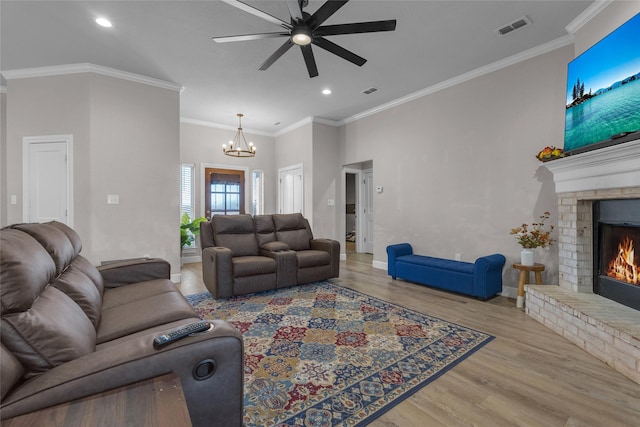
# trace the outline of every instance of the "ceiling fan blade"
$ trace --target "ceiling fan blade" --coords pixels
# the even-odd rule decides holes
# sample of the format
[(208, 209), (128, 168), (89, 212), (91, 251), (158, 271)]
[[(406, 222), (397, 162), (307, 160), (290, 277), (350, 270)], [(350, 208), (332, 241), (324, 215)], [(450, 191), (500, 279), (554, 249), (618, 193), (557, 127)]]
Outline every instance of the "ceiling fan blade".
[(305, 46), (300, 46), (310, 78), (318, 76), (318, 72), (314, 56), (312, 50), (311, 45), (303, 45)]
[(312, 25), (312, 28), (317, 28), (338, 10), (350, 0), (328, 0), (312, 15), (308, 22)]
[(239, 9), (270, 22), (280, 26), (288, 30), (292, 30), (292, 26), (288, 23), (280, 19), (258, 9), (243, 2), (239, 0), (221, 0), (224, 2)]
[(332, 25), (319, 27), (314, 32), (315, 35), (324, 36), (350, 34), (374, 32), (389, 31), (394, 31), (396, 26), (396, 20), (387, 20), (383, 21), (376, 21), (356, 23)]
[(284, 44), (273, 53), (258, 69), (262, 71), (266, 70), (278, 59), (293, 46), (293, 44), (290, 39), (287, 39)]
[(314, 37), (313, 41), (312, 43), (342, 58), (355, 64), (355, 65), (362, 66), (367, 60), (340, 46), (328, 40), (321, 37)]
[(261, 39), (274, 38), (285, 36), (289, 37), (291, 35), (287, 33), (278, 32), (280, 33), (267, 33), (251, 34), (243, 35), (229, 36), (213, 37), (212, 39), (217, 43), (233, 42), (242, 41), (257, 40)]
[(302, 10), (300, 4), (297, 0), (290, 0), (288, 1), (287, 2), (287, 6), (289, 10), (289, 12), (293, 21), (300, 22), (298, 21), (303, 21), (303, 17)]

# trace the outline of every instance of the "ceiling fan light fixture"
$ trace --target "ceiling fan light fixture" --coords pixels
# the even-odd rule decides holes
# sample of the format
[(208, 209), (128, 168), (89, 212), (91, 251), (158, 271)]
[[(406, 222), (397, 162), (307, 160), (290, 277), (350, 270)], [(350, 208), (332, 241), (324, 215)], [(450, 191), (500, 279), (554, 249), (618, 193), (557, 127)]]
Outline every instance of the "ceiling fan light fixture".
[(292, 31), (291, 36), (291, 41), (295, 44), (300, 46), (304, 46), (309, 45), (312, 41), (312, 36), (311, 31), (306, 28), (297, 28)]
[(243, 132), (241, 121), (243, 114), (238, 112), (239, 125), (236, 133), (233, 140), (229, 141), (229, 145), (223, 144), (222, 148), (225, 155), (233, 157), (254, 157), (256, 153), (256, 149), (255, 145), (251, 142), (247, 143), (246, 139)]

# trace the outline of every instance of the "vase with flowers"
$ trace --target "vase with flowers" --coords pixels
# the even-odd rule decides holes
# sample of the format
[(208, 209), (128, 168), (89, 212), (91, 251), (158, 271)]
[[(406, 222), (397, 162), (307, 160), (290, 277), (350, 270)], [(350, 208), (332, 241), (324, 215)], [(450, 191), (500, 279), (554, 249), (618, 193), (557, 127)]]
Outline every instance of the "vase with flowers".
[(553, 224), (545, 228), (545, 222), (550, 216), (550, 212), (545, 212), (539, 217), (539, 221), (531, 224), (524, 224), (511, 230), (510, 234), (515, 235), (518, 243), (522, 246), (521, 257), (521, 265), (534, 266), (534, 249), (538, 247), (545, 248), (551, 246), (553, 242), (551, 238), (551, 234), (554, 229)]

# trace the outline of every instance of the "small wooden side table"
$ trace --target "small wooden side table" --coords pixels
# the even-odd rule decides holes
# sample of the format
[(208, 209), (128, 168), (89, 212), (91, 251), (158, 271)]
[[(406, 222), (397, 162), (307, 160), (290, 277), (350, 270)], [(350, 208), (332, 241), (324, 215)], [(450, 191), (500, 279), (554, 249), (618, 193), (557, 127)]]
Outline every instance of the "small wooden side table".
[(148, 426), (161, 427), (186, 427), (192, 425), (179, 376), (173, 372), (164, 375), (97, 394), (2, 421), (2, 427), (72, 427), (81, 426), (104, 427), (144, 427)]
[(545, 270), (545, 265), (536, 262), (533, 266), (529, 266), (523, 265), (519, 263), (514, 263), (513, 268), (520, 271), (517, 295), (517, 300), (516, 304), (517, 308), (523, 308), (524, 304), (524, 285), (529, 283), (530, 273), (532, 270), (535, 274), (535, 281), (537, 285), (542, 285), (542, 279), (541, 272)]

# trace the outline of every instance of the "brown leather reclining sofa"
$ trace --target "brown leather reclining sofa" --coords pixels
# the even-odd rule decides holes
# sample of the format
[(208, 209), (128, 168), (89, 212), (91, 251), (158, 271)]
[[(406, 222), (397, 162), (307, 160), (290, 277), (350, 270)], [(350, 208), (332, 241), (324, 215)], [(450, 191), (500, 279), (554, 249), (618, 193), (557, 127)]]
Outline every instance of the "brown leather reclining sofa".
[(339, 277), (340, 242), (330, 239), (315, 239), (308, 222), (300, 213), (295, 214), (249, 215), (214, 215), (211, 220), (200, 223), (200, 236), (202, 248), (202, 263), (204, 283), (214, 298), (222, 298), (280, 288)]
[(243, 390), (243, 341), (238, 331), (225, 321), (213, 320), (214, 329), (195, 336), (190, 336), (157, 349), (153, 345), (154, 338), (174, 328), (199, 321), (198, 315), (169, 279), (170, 264), (160, 259), (144, 259), (111, 263), (97, 268), (80, 255), (81, 242), (74, 230), (58, 222), (42, 224), (25, 224), (9, 226), (0, 230), (1, 364), (1, 418), (5, 419), (175, 371), (180, 378), (192, 423), (196, 426), (242, 426)]

